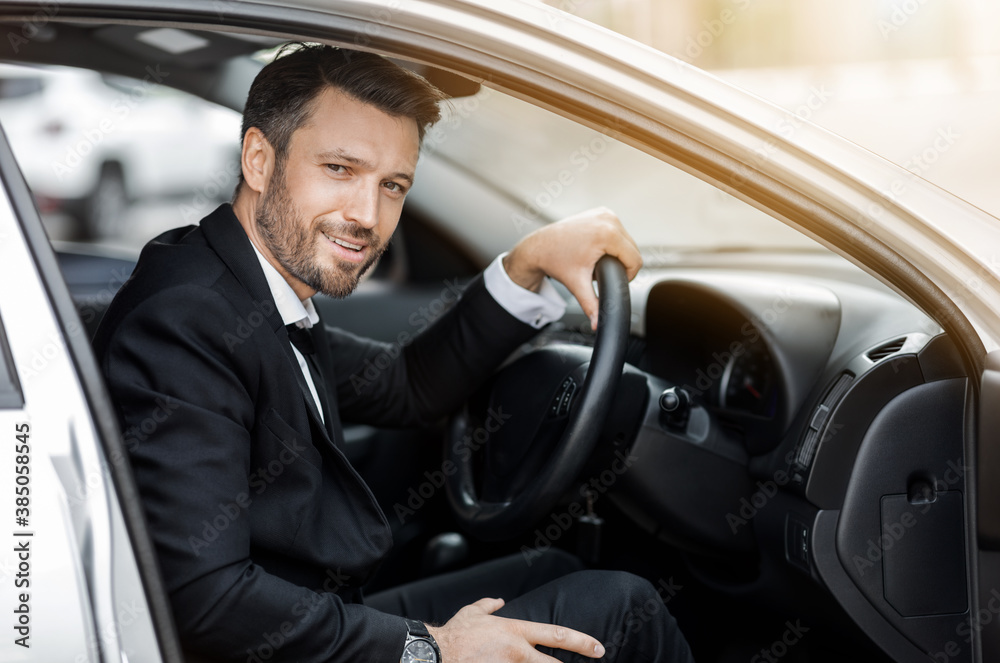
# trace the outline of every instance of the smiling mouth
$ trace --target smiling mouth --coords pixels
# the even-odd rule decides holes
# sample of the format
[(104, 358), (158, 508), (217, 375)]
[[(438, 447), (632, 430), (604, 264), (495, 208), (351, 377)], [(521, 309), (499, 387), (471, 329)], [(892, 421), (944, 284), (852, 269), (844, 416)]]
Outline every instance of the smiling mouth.
[(342, 239), (338, 238), (332, 237), (324, 233), (325, 237), (332, 242), (349, 250), (357, 252), (361, 251), (365, 247), (362, 245), (354, 244)]

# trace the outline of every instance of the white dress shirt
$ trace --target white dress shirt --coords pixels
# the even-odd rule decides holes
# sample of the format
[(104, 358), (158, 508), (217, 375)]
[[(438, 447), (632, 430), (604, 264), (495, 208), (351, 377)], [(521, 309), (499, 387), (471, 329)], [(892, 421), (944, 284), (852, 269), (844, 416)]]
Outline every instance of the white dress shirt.
[[(535, 293), (514, 283), (507, 274), (502, 263), (505, 253), (497, 257), (484, 272), (484, 280), (486, 288), (497, 302), (514, 317), (537, 329), (562, 317), (567, 306), (548, 278), (544, 280), (539, 292)], [(252, 245), (263, 271), (283, 324), (295, 324), (302, 328), (310, 328), (320, 320), (311, 298), (300, 300), (291, 287), (274, 266), (270, 264), (257, 248)], [(292, 349), (321, 417), (325, 416), (305, 358), (293, 344)]]

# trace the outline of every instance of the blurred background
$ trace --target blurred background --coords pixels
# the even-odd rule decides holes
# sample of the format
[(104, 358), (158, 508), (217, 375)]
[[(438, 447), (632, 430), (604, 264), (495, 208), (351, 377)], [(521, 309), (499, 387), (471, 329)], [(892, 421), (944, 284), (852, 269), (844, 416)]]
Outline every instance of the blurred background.
[[(1000, 143), (1000, 127), (994, 118), (1000, 95), (1000, 4), (992, 0), (571, 0), (546, 0), (550, 5), (633, 38), (708, 71), (851, 140), (1000, 217), (1000, 187), (993, 185), (993, 155)], [(0, 64), (0, 119), (54, 239), (92, 242), (133, 251), (162, 229), (195, 222), (231, 195), (238, 174), (239, 114), (163, 86), (154, 71), (141, 81), (70, 69), (30, 69)], [(574, 192), (537, 211), (531, 203), (575, 146), (588, 144), (596, 134), (498, 93), (486, 90), (447, 109), (445, 127), (425, 141), (425, 162), (440, 159), (462, 164), (525, 204), (540, 223), (594, 204), (607, 204), (636, 222), (630, 229), (645, 246), (664, 245), (661, 211), (642, 198), (648, 187), (630, 172), (654, 172), (674, 202), (671, 215), (699, 221), (680, 225), (668, 238), (674, 246), (716, 246), (766, 242), (770, 246), (802, 244), (803, 239), (774, 222), (763, 235), (743, 220), (757, 210), (734, 211), (733, 200), (707, 186), (674, 177), (661, 162), (615, 145), (595, 168), (580, 176)], [(511, 135), (511, 123), (535, 132)], [(524, 149), (539, 157), (525, 164)], [(693, 185), (699, 196), (683, 196)]]
[(708, 71), (855, 142), (976, 205), (995, 216), (1000, 216), (1000, 189), (994, 181), (1000, 133), (997, 110), (1000, 99), (1000, 4), (994, 0), (695, 0), (548, 0), (548, 4), (619, 32)]

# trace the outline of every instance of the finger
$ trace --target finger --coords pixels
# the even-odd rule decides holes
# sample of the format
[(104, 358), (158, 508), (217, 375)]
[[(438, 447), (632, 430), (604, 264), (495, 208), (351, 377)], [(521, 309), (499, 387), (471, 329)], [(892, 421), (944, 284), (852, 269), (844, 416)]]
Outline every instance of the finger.
[(596, 639), (583, 633), (563, 626), (530, 622), (521, 622), (525, 637), (530, 643), (572, 652), (591, 658), (600, 658), (604, 656), (605, 652), (603, 645)]
[(642, 266), (642, 260), (641, 255), (637, 249), (630, 246), (620, 251), (608, 252), (619, 260), (625, 268), (628, 281), (634, 280)]
[(483, 598), (470, 605), (463, 607), (461, 611), (465, 611), (467, 610), (481, 614), (492, 614), (504, 606), (504, 600), (499, 598)]
[(627, 276), (629, 281), (635, 278), (642, 266), (642, 260), (641, 253), (633, 238), (622, 229), (621, 233), (616, 237), (616, 241), (605, 248), (606, 253), (615, 257), (622, 263), (626, 270)]
[(597, 330), (598, 310), (599, 305), (597, 297), (594, 292), (592, 271), (582, 276), (578, 276), (572, 279), (565, 279), (564, 284), (573, 296), (578, 300), (584, 313), (590, 321), (593, 330)]
[(605, 252), (618, 258), (625, 267), (630, 281), (636, 276), (642, 265), (641, 253), (638, 244), (625, 228), (618, 216), (611, 210), (605, 207), (593, 210), (599, 215), (608, 219), (614, 224), (616, 231), (614, 238), (605, 248)]
[(545, 663), (558, 662), (560, 660), (532, 648), (526, 655), (525, 661), (528, 663)]

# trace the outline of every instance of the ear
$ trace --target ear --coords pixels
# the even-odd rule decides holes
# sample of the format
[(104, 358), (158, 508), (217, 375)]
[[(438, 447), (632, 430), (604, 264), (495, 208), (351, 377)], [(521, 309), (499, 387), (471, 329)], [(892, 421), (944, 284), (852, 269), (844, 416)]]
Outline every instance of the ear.
[(265, 191), (270, 180), (274, 168), (275, 160), (274, 150), (261, 131), (257, 127), (252, 127), (247, 130), (243, 141), (241, 159), (241, 166), (245, 183), (251, 189), (259, 194)]

